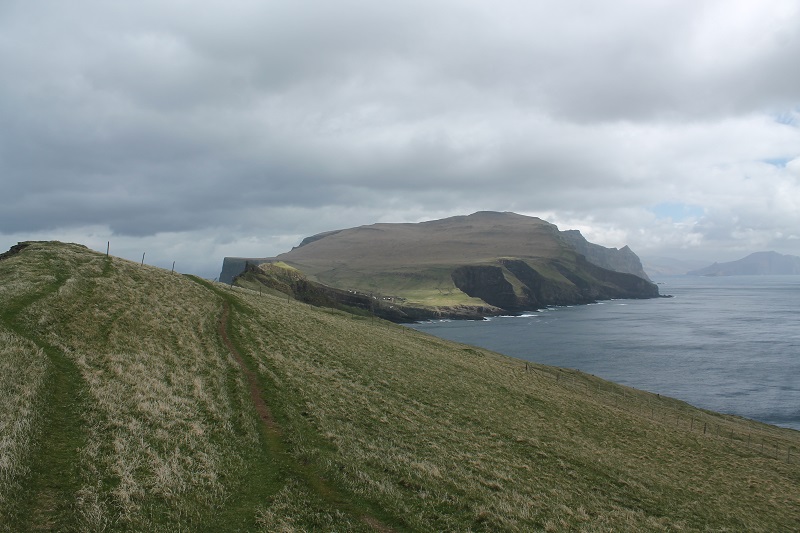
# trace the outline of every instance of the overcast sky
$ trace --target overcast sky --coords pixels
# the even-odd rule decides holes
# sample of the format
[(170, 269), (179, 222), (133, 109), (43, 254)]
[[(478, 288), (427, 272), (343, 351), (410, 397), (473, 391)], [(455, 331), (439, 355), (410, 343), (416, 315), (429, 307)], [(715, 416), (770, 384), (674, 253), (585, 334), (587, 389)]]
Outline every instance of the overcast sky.
[(490, 209), (539, 216), (565, 229), (580, 229), (589, 240), (612, 248), (628, 244), (640, 255), (727, 261), (766, 249), (800, 256), (800, 2), (794, 0), (467, 1), (63, 0), (0, 0), (0, 249), (23, 239), (55, 239), (81, 243), (104, 252), (109, 240), (113, 254), (170, 268), (215, 278), (225, 255), (263, 257), (287, 251), (308, 234), (378, 222), (414, 222)]

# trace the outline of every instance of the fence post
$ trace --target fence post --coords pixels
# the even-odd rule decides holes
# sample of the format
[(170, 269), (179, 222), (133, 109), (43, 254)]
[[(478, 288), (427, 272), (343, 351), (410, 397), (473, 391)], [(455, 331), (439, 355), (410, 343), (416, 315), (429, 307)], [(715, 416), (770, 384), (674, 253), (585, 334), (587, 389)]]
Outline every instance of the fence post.
[(706, 433), (707, 427), (707, 423), (704, 423), (703, 432), (704, 436)]

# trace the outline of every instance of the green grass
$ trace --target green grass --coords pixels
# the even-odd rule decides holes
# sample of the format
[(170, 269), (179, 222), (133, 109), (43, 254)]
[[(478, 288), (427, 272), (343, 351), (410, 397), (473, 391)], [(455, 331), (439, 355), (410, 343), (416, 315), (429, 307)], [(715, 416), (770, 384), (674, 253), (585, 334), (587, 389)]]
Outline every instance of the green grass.
[[(87, 442), (81, 415), (84, 411), (85, 390), (74, 362), (63, 353), (31, 332), (34, 327), (24, 313), (27, 309), (63, 287), (65, 280), (63, 273), (56, 271), (54, 276), (47, 274), (20, 284), (17, 272), (9, 275), (9, 281), (3, 294), (2, 320), (6, 328), (16, 333), (16, 339), (6, 334), (13, 359), (4, 361), (11, 378), (18, 377), (23, 381), (7, 384), (13, 389), (3, 395), (10, 399), (10, 408), (21, 408), (21, 412), (12, 412), (16, 417), (7, 438), (9, 463), (14, 461), (17, 470), (23, 469), (29, 482), (20, 484), (20, 475), (14, 476), (12, 483), (3, 483), (5, 492), (0, 494), (3, 516), (2, 525), (10, 530), (68, 530), (74, 528), (75, 521), (74, 511), (69, 502), (75, 499), (79, 485), (77, 450)], [(13, 375), (26, 367), (47, 370), (43, 375), (33, 372), (26, 372), (19, 376)], [(41, 267), (54, 260), (54, 254), (46, 254), (37, 266)], [(32, 349), (21, 357), (18, 349), (26, 346)], [(13, 431), (23, 423), (24, 431)], [(37, 407), (36, 412), (30, 412), (33, 405)], [(48, 364), (40, 367), (44, 358)], [(28, 342), (20, 343), (20, 337)], [(27, 444), (31, 448), (22, 451)]]
[(0, 330), (0, 523), (8, 524), (20, 518), (10, 513), (14, 495), (23, 489), (21, 480), (29, 475), (31, 446), (39, 437), (43, 407), (42, 403), (43, 389), (47, 381), (49, 361), (41, 348), (9, 331)]
[(379, 270), (367, 271), (359, 271), (348, 269), (341, 269), (318, 273), (316, 277), (320, 282), (335, 287), (346, 289), (354, 289), (364, 292), (371, 292), (380, 296), (394, 297), (398, 296), (404, 298), (408, 304), (421, 305), (427, 307), (441, 307), (463, 305), (482, 306), (487, 304), (478, 298), (470, 297), (454, 286), (451, 276), (453, 265), (425, 265), (418, 267), (386, 271)]
[[(376, 530), (445, 531), (701, 531), (790, 531), (800, 527), (800, 433), (697, 409), (681, 402), (613, 384), (582, 373), (529, 364), (474, 347), (443, 341), (401, 326), (309, 305), (249, 289), (224, 286), (101, 255), (71, 244), (37, 243), (0, 262), (0, 421), (0, 527), (7, 531), (49, 529), (85, 531), (371, 531)], [(254, 393), (265, 401), (275, 426), (263, 424), (254, 405)], [(240, 366), (220, 334), (219, 321), (228, 307), (226, 334), (245, 366)], [(50, 428), (67, 400), (67, 415), (59, 429)]]
[[(351, 320), (349, 327), (333, 314), (320, 314), (299, 322), (292, 335), (269, 339), (253, 338), (284, 398), (285, 426), (297, 453), (325, 467), (329, 475), (357, 495), (403, 518), (405, 527), (418, 530), (507, 530), (622, 527), (631, 528), (680, 527), (692, 529), (735, 527), (769, 530), (766, 516), (753, 517), (753, 508), (782, 515), (782, 505), (767, 506), (747, 488), (749, 476), (768, 477), (776, 495), (790, 488), (798, 467), (779, 463), (719, 441), (674, 429), (668, 424), (650, 420), (645, 408), (651, 396), (640, 393), (619, 400), (629, 408), (614, 407), (620, 388), (609, 384), (610, 392), (588, 393), (582, 387), (521, 371), (521, 363), (473, 348), (455, 349), (449, 343), (410, 333), (403, 328), (376, 324), (370, 334), (359, 321)], [(258, 313), (242, 323), (243, 331), (258, 331), (276, 321), (288, 329), (292, 307)], [(697, 476), (708, 497), (686, 486)], [(326, 446), (308, 442), (308, 434), (324, 436)], [(739, 467), (720, 481), (719, 470), (728, 470), (733, 460)], [(667, 402), (658, 409), (678, 409)], [(718, 499), (724, 495), (730, 500), (723, 506)], [(796, 504), (788, 516), (798, 517)], [(780, 432), (796, 439), (795, 432)]]

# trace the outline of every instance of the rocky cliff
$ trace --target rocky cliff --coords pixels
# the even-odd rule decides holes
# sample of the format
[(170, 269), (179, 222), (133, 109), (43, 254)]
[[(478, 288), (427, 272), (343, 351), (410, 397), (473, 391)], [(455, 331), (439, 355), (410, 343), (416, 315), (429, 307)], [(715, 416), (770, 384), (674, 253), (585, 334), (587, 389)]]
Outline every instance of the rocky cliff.
[(522, 260), (506, 259), (500, 260), (498, 266), (480, 265), (459, 267), (453, 271), (452, 276), (455, 286), (470, 296), (479, 298), (491, 305), (512, 312), (535, 309), (551, 305), (571, 305), (591, 303), (598, 300), (654, 298), (659, 296), (657, 286), (633, 274), (616, 272), (599, 267), (580, 257), (573, 263), (556, 261), (547, 266), (555, 269), (561, 277), (543, 275), (534, 265)]
[(587, 241), (578, 230), (563, 230), (561, 235), (577, 252), (585, 256), (588, 261), (596, 265), (613, 271), (629, 273), (649, 281), (651, 280), (646, 273), (639, 257), (627, 246), (620, 249), (604, 247)]
[(241, 274), (251, 265), (258, 265), (274, 261), (274, 258), (256, 258), (234, 257), (225, 257), (223, 260), (223, 264), (219, 278), (220, 282), (228, 284), (233, 283), (234, 279)]

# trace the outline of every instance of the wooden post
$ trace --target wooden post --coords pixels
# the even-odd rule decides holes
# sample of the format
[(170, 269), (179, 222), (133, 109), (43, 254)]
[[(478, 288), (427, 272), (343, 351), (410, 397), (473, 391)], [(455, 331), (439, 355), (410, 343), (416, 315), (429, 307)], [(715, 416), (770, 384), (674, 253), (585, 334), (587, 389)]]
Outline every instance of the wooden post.
[(172, 267), (172, 271), (174, 274), (175, 266), (175, 261), (173, 261)]
[(107, 249), (106, 256), (110, 255), (109, 254), (110, 246), (110, 241), (107, 241)]
[(693, 420), (694, 422), (693, 416), (691, 419), (690, 430), (693, 430)]
[(703, 432), (704, 436), (706, 433), (707, 427), (707, 423), (704, 423)]
[(141, 262), (142, 267), (144, 262), (145, 256), (145, 252), (143, 252), (142, 260), (141, 261)]

